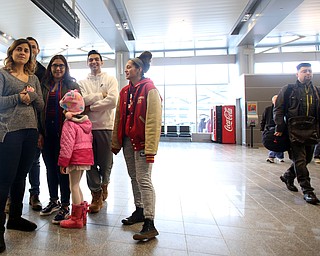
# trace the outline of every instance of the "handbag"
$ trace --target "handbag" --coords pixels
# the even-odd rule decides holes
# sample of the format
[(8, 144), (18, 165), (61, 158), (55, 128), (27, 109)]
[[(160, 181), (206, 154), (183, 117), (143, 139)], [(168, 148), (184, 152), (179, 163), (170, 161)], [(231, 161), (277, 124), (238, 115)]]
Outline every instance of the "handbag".
[(291, 143), (297, 143), (310, 145), (317, 144), (319, 139), (317, 125), (316, 119), (314, 117), (308, 116), (296, 116), (298, 117), (293, 117), (289, 118), (288, 123), (288, 128), (289, 138)]
[(287, 131), (284, 131), (282, 135), (280, 136), (276, 136), (274, 135), (275, 131), (275, 127), (268, 127), (263, 131), (262, 136), (262, 143), (264, 146), (266, 148), (271, 151), (278, 152), (283, 152), (288, 151), (290, 147), (290, 143)]

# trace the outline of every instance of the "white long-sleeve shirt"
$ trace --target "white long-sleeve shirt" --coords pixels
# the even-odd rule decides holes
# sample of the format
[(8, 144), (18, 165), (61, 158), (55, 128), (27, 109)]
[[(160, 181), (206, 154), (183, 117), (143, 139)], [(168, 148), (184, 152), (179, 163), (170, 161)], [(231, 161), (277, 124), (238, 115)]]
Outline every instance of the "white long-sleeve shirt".
[[(79, 86), (86, 105), (90, 107), (90, 111), (86, 113), (92, 123), (92, 130), (113, 130), (114, 118), (115, 110), (119, 93), (118, 88), (118, 83), (114, 76), (109, 76), (106, 72), (101, 72), (95, 76), (90, 74), (88, 75), (87, 79), (79, 81)], [(104, 98), (102, 93), (107, 93), (107, 97)]]

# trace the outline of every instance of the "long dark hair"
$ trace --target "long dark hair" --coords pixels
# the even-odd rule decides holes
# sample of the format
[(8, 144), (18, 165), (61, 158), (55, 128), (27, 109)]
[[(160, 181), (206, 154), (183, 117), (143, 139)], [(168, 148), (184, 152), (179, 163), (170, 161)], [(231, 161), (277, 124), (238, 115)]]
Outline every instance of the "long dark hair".
[(67, 61), (63, 55), (57, 55), (53, 56), (48, 65), (44, 76), (43, 80), (42, 80), (44, 84), (50, 84), (54, 79), (51, 70), (52, 63), (57, 59), (58, 59), (62, 60), (65, 66), (65, 72), (62, 79), (64, 80), (64, 82), (68, 84), (72, 82), (75, 82), (76, 80), (75, 78), (71, 77), (70, 72), (69, 66), (67, 62)]
[(29, 75), (30, 75), (34, 74), (35, 70), (35, 64), (33, 60), (32, 59), (32, 49), (30, 44), (29, 41), (23, 38), (22, 38), (14, 41), (8, 49), (7, 52), (7, 56), (4, 60), (4, 69), (9, 70), (7, 71), (11, 72), (15, 71), (15, 63), (12, 57), (13, 52), (16, 48), (18, 46), (25, 43), (28, 45), (30, 53), (30, 56), (27, 63), (24, 66), (24, 72)]

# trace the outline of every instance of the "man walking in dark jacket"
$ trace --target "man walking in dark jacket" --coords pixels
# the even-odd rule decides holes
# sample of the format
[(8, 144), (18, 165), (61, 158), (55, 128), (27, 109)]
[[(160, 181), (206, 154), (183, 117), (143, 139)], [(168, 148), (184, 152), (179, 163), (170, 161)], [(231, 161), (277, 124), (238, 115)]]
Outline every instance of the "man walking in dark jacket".
[[(275, 136), (281, 136), (286, 128), (286, 125), (299, 116), (301, 118), (314, 118), (317, 127), (319, 124), (319, 93), (316, 87), (312, 83), (313, 74), (310, 63), (300, 63), (297, 67), (297, 80), (295, 84), (284, 86), (280, 91), (274, 109), (274, 120), (276, 124)], [(307, 166), (311, 161), (313, 157), (314, 147), (317, 142), (310, 142), (310, 138), (304, 138), (305, 142), (299, 141), (301, 142), (294, 141), (292, 137), (290, 137), (293, 133), (289, 129), (290, 147), (289, 156), (292, 161), (292, 163), (288, 170), (280, 177), (281, 181), (284, 182), (289, 190), (297, 192), (298, 190), (294, 184), (294, 180), (296, 177), (304, 196), (306, 203), (315, 204), (320, 203), (314, 192), (314, 189), (311, 185), (309, 173)], [(304, 134), (303, 130), (300, 134)]]
[[(269, 128), (275, 127), (275, 124), (273, 118), (273, 112), (274, 106), (277, 98), (277, 94), (272, 97), (272, 105), (265, 108), (264, 113), (263, 111), (262, 118), (260, 124), (260, 131), (262, 131), (262, 133), (265, 129), (269, 130)], [(277, 152), (269, 150), (268, 158), (265, 160), (270, 163), (274, 163), (275, 158), (279, 160), (279, 162), (284, 162), (284, 152)]]

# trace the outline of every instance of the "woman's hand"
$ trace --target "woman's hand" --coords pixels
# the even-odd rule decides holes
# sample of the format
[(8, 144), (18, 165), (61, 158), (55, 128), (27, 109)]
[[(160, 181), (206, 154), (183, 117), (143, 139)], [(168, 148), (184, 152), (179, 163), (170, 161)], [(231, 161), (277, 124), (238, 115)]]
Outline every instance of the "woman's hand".
[(19, 93), (20, 97), (20, 101), (24, 104), (28, 105), (32, 102), (31, 101), (29, 94), (28, 94), (26, 89), (23, 90)]
[(39, 134), (38, 139), (38, 146), (37, 144), (38, 148), (40, 148), (42, 151), (44, 143), (44, 138), (42, 134)]

